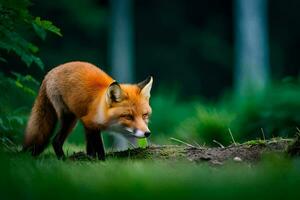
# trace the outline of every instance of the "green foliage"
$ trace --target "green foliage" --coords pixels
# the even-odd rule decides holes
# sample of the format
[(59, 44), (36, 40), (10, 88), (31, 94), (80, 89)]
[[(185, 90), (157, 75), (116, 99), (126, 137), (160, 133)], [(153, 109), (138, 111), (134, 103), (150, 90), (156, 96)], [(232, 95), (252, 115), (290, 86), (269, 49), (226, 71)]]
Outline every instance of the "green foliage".
[(34, 100), (39, 83), (32, 77), (28, 75), (23, 76), (14, 72), (15, 79), (6, 77), (0, 73), (0, 90), (2, 92), (0, 100), (0, 138), (8, 138), (14, 141), (18, 141), (22, 138), (23, 132), (25, 127), (32, 103)]
[(152, 108), (153, 116), (151, 117), (150, 126), (151, 132), (158, 137), (162, 135), (163, 136), (170, 135), (168, 136), (173, 136), (179, 124), (187, 118), (195, 115), (195, 110), (194, 110), (196, 102), (189, 102), (183, 103), (178, 100), (176, 92), (169, 91), (167, 92), (162, 91), (162, 92), (152, 96), (150, 101)]
[(60, 29), (53, 25), (51, 21), (43, 20), (42, 21), (40, 17), (36, 17), (34, 21), (32, 23), (33, 26), (35, 31), (36, 31), (37, 35), (44, 40), (45, 40), (47, 32), (45, 31), (49, 31), (56, 34), (60, 36), (62, 36), (61, 32), (60, 34)]
[[(30, 5), (30, 0), (0, 0), (0, 49), (9, 52), (13, 52), (20, 57), (23, 62), (28, 66), (34, 63), (43, 70), (44, 65), (40, 58), (36, 56), (36, 55), (39, 50), (37, 46), (25, 39), (26, 32), (34, 30), (40, 38), (45, 39), (47, 31), (54, 33), (57, 35), (61, 36), (60, 29), (53, 25), (51, 21), (43, 20), (39, 17), (35, 17), (31, 15), (28, 9)], [(0, 59), (2, 62), (7, 61), (0, 54)]]
[[(12, 52), (19, 56), (24, 63), (28, 66), (34, 63), (43, 70), (44, 64), (37, 55), (39, 48), (27, 39), (29, 33), (35, 31), (36, 35), (44, 40), (46, 38), (47, 32), (51, 32), (57, 35), (61, 36), (60, 29), (55, 26), (49, 21), (43, 20), (39, 17), (32, 16), (29, 11), (29, 7), (31, 4), (29, 0), (0, 0), (0, 50), (5, 51), (9, 53)], [(2, 74), (0, 74), (0, 91), (2, 91), (0, 102), (0, 138), (8, 138), (12, 140), (16, 140), (22, 138), (22, 134), (24, 130), (31, 106), (37, 91), (39, 83), (30, 75), (23, 76), (23, 75), (16, 73), (11, 73), (15, 78), (10, 78), (6, 77)], [(6, 62), (6, 59), (1, 56), (1, 51), (0, 52), (0, 61)]]
[(269, 88), (268, 88), (266, 92), (258, 96), (249, 96), (246, 102), (241, 102), (236, 111), (238, 114), (234, 124), (238, 133), (242, 138), (247, 139), (255, 137), (263, 138), (262, 137), (263, 134), (268, 138), (279, 136), (284, 137), (291, 137), (295, 135), (297, 131), (296, 128), (300, 126), (300, 117), (299, 113), (300, 109), (300, 83), (288, 83), (286, 84), (276, 84)]
[(138, 139), (138, 146), (141, 148), (146, 148), (148, 145), (147, 139), (145, 138), (141, 138), (143, 139)]
[(28, 112), (24, 112), (21, 108), (20, 110), (16, 110), (11, 113), (4, 116), (0, 116), (0, 138), (8, 138), (13, 141), (19, 140), (22, 138), (20, 137), (23, 133), (23, 131), (26, 125), (27, 120), (27, 116), (26, 113)]
[(234, 119), (234, 114), (230, 113), (223, 109), (211, 106), (205, 105), (198, 105), (195, 110), (196, 114), (195, 116), (187, 119), (182, 123), (179, 126), (177, 130), (177, 135), (181, 138), (188, 140), (188, 141), (192, 139), (195, 140), (200, 141), (207, 144), (213, 144), (214, 140), (223, 144), (230, 144), (231, 142), (230, 134), (228, 129), (230, 128), (232, 120)]
[[(296, 128), (300, 126), (300, 117), (299, 113), (300, 109), (300, 85), (297, 83), (287, 83), (275, 84), (262, 93), (253, 95), (250, 94), (246, 100), (229, 98), (223, 102), (213, 106), (205, 104), (196, 103), (191, 115), (183, 118), (183, 123), (173, 124), (176, 137), (188, 142), (194, 140), (209, 144), (213, 144), (214, 140), (224, 145), (232, 143), (232, 139), (230, 136), (230, 130), (236, 142), (242, 142), (251, 139), (260, 138), (258, 139), (277, 137), (293, 137), (297, 132)], [(176, 113), (171, 111), (172, 118), (176, 119)], [(161, 115), (161, 111), (157, 111), (158, 115)], [(185, 109), (189, 110), (188, 106), (186, 105)], [(178, 106), (174, 105), (175, 109)]]

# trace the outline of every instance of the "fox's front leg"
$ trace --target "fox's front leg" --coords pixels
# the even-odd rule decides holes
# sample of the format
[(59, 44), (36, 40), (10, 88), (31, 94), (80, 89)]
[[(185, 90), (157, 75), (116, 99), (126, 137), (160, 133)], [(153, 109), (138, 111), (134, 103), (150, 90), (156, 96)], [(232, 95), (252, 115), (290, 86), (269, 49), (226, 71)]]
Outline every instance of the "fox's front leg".
[(95, 158), (97, 155), (99, 160), (105, 160), (105, 152), (104, 145), (100, 130), (90, 129), (86, 127), (85, 128), (86, 146), (87, 155), (88, 155)]
[(62, 148), (65, 141), (67, 137), (72, 130), (76, 124), (77, 120), (75, 115), (71, 113), (63, 113), (61, 117), (61, 127), (59, 131), (54, 138), (52, 142), (53, 147), (56, 154), (59, 159), (64, 158), (65, 156), (65, 155)]

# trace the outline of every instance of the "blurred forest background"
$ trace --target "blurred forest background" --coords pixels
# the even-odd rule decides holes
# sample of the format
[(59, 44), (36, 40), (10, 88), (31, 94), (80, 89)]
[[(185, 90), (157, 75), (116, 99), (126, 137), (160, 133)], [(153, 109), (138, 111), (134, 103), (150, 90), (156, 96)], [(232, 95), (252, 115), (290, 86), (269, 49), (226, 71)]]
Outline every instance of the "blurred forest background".
[[(170, 1), (164, 0), (138, 1), (130, 0), (64, 0), (56, 1), (0, 0), (0, 61), (1, 69), (0, 92), (0, 137), (16, 141), (21, 141), (26, 121), (40, 82), (47, 71), (62, 63), (75, 60), (88, 61), (100, 67), (121, 82), (135, 82), (143, 80), (149, 74), (154, 75), (154, 85), (152, 99), (153, 115), (150, 127), (153, 133), (152, 139), (157, 142), (168, 142), (170, 137), (176, 137), (187, 141), (215, 145), (214, 140), (227, 144), (231, 143), (230, 131), (238, 141), (252, 138), (293, 136), (296, 132), (296, 127), (300, 125), (300, 89), (299, 85), (300, 65), (299, 53), (300, 39), (300, 27), (299, 14), (300, 1), (292, 0), (285, 2), (278, 0), (232, 0), (191, 1), (179, 0)], [(70, 138), (71, 142), (83, 143), (80, 126)], [(27, 10), (31, 16), (25, 20)]]

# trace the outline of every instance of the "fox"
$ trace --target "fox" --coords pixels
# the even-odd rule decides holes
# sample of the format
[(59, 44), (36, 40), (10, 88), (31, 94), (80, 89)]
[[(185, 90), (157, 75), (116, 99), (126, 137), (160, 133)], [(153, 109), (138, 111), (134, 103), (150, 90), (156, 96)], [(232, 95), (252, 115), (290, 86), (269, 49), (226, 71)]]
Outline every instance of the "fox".
[(148, 138), (151, 134), (148, 125), (152, 110), (149, 103), (151, 89), (153, 82), (153, 77), (151, 76), (136, 84), (119, 83), (101, 69), (91, 63), (79, 61), (73, 61), (58, 66), (49, 71), (44, 78), (41, 84), (39, 91), (32, 108), (24, 135), (23, 151), (29, 151), (34, 156), (41, 154), (50, 142), (52, 136), (55, 131), (55, 127), (59, 123), (60, 127), (52, 141), (52, 146), (58, 159), (65, 158), (63, 147), (64, 142), (72, 131), (78, 121), (83, 124), (86, 143), (86, 151), (87, 155), (100, 160), (105, 160), (105, 150), (102, 135), (102, 131), (113, 131), (123, 135), (128, 135), (137, 138)]

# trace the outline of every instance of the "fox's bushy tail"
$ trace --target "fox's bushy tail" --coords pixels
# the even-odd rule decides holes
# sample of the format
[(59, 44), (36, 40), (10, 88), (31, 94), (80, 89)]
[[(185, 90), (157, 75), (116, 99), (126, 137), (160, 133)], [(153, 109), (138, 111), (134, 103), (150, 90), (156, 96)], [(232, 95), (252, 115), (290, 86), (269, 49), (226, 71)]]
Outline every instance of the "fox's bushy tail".
[(25, 133), (24, 141), (23, 146), (23, 151), (31, 151), (33, 155), (39, 155), (45, 148), (49, 142), (49, 140), (52, 135), (54, 131), (57, 120), (57, 116), (53, 106), (47, 96), (46, 91), (46, 83), (44, 80), (39, 91), (38, 97), (36, 99), (32, 109)]

